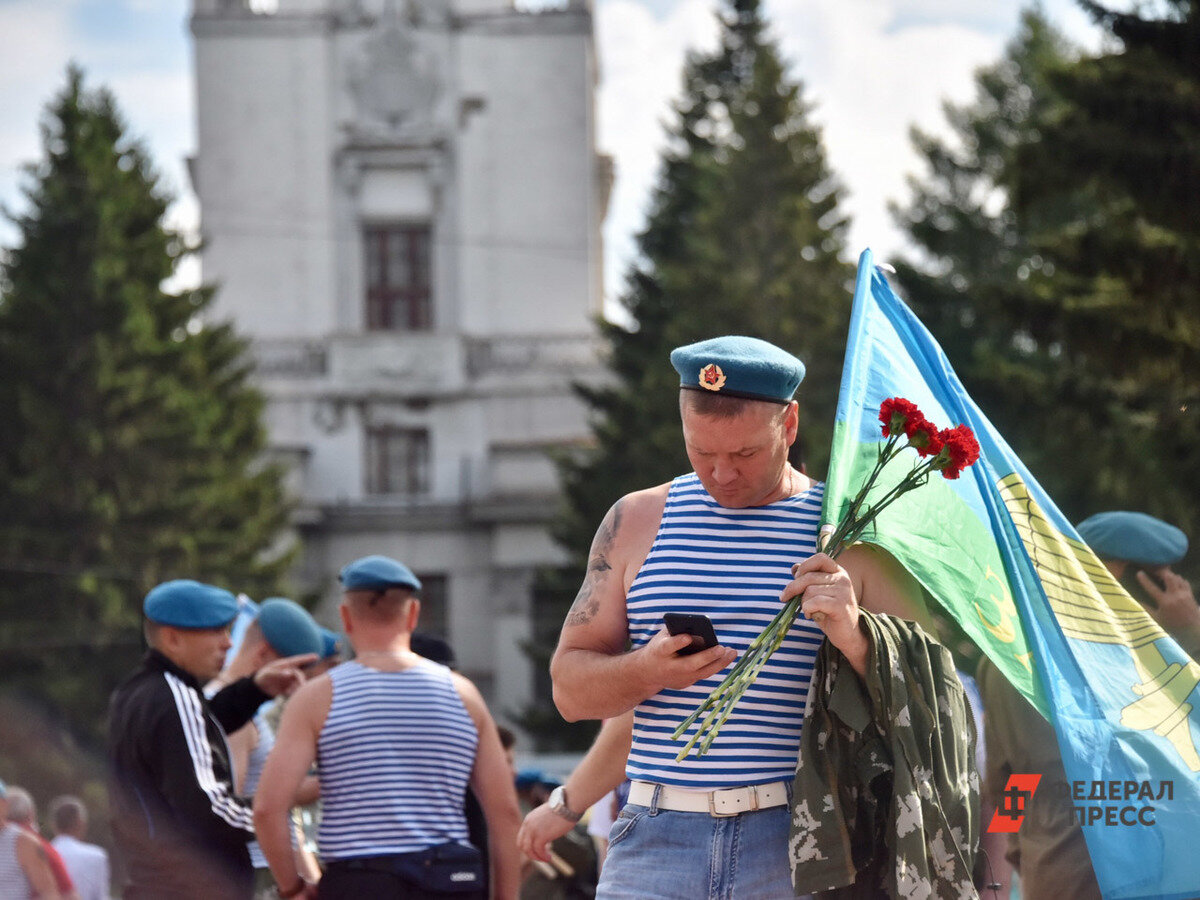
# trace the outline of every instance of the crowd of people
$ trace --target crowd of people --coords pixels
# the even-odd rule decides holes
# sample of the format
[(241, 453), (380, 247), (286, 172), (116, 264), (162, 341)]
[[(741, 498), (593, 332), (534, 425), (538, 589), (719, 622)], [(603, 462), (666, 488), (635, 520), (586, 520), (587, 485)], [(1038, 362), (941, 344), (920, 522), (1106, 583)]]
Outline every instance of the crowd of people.
[[(976, 728), (983, 732), (984, 805), (1016, 770), (1065, 779), (1050, 726), (992, 669), (979, 673), (982, 710), (972, 714), (948, 652), (937, 643), (920, 585), (886, 553), (860, 544), (834, 560), (817, 549), (823, 485), (788, 461), (800, 427), (795, 395), (805, 368), (792, 354), (758, 339), (723, 337), (676, 349), (682, 438), (693, 471), (618, 499), (597, 530), (584, 582), (565, 621), (551, 666), (555, 702), (565, 719), (604, 719), (592, 748), (565, 780), (513, 767), (515, 735), (495, 722), (477, 687), (457, 671), (447, 645), (418, 635), (421, 582), (403, 562), (378, 554), (354, 560), (341, 569), (340, 638), (290, 599), (274, 598), (248, 608), (227, 590), (187, 579), (160, 583), (143, 600), (146, 657), (111, 700), (109, 754), (112, 831), (126, 898), (428, 898), (562, 900), (591, 897), (765, 900), (835, 890), (830, 896), (895, 897), (900, 884), (924, 886), (922, 896), (1001, 895), (1015, 866), (1026, 898), (1099, 896), (1079, 829), (1062, 809), (1031, 807), (1026, 826), (1006, 847), (981, 856)], [(87, 842), (87, 809), (75, 796), (51, 801), (52, 842), (42, 838), (32, 797), (0, 783), (0, 899), (108, 897), (110, 870), (106, 851)], [(1188, 549), (1182, 532), (1147, 516), (1119, 511), (1080, 523), (1081, 536), (1190, 653), (1200, 650), (1200, 611), (1188, 583), (1171, 569)], [(727, 719), (709, 753), (680, 755), (672, 734), (788, 598), (803, 596), (802, 615)], [(669, 612), (704, 613), (722, 638), (717, 646), (693, 648), (694, 636), (668, 633), (662, 617)], [(911, 739), (920, 729), (942, 735), (936, 746)], [(901, 828), (904, 815), (924, 825)]]
[(65, 794), (54, 798), (49, 805), (49, 817), (55, 836), (48, 841), (41, 833), (35, 800), (27, 790), (0, 782), (0, 899), (35, 897), (56, 900), (106, 900), (110, 895), (111, 872), (108, 853), (103, 847), (87, 842), (88, 810), (81, 799)]

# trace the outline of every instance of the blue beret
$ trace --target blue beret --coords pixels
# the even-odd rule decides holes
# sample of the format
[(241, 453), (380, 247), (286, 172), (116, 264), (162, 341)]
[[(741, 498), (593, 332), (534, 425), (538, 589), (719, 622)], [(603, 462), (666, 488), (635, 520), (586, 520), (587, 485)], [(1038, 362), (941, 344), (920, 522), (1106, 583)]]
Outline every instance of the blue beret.
[(393, 587), (405, 587), (420, 591), (421, 583), (408, 567), (397, 561), (381, 555), (371, 555), (350, 563), (343, 568), (339, 577), (345, 589), (369, 589), (382, 590)]
[(676, 348), (671, 354), (672, 364), (681, 377), (681, 388), (742, 398), (786, 403), (791, 400), (805, 373), (805, 366), (798, 358), (776, 346), (760, 339), (741, 336), (724, 336)]
[(231, 623), (238, 613), (238, 601), (231, 592), (192, 580), (173, 580), (158, 585), (146, 595), (143, 606), (144, 616), (152, 622), (175, 627), (200, 629), (222, 627)]
[(541, 770), (533, 769), (522, 769), (517, 772), (515, 779), (515, 784), (518, 789), (525, 789), (544, 782), (547, 776)]
[(256, 622), (268, 644), (282, 657), (313, 653), (319, 655), (323, 652), (324, 641), (319, 627), (311, 615), (298, 604), (286, 598), (271, 598), (262, 602)]
[(331, 630), (321, 627), (322, 643), (321, 659), (329, 659), (339, 654), (341, 641), (340, 636)]
[(1188, 539), (1180, 529), (1147, 514), (1127, 511), (1110, 511), (1096, 514), (1079, 523), (1077, 530), (1086, 544), (1102, 559), (1122, 560), (1145, 566), (1173, 565), (1182, 559), (1188, 548)]

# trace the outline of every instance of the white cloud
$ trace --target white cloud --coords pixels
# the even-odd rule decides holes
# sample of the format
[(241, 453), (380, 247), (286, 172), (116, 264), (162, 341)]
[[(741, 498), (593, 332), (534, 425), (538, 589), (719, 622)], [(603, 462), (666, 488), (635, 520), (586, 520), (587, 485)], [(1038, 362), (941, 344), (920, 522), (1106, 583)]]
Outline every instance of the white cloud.
[(888, 201), (906, 198), (905, 175), (920, 169), (908, 135), (913, 123), (928, 131), (946, 132), (942, 106), (947, 99), (960, 104), (974, 96), (974, 70), (999, 58), (1008, 35), (1004, 32), (983, 32), (958, 24), (921, 24), (893, 27), (911, 4), (885, 0), (857, 0), (853, 3), (829, 4), (813, 0), (777, 0), (769, 11), (782, 38), (782, 48), (816, 104), (814, 118), (823, 128), (829, 161), (847, 187), (846, 207), (853, 215), (849, 248), (854, 256), (869, 244), (881, 258), (899, 249), (904, 241), (892, 224), (886, 208)]
[[(913, 122), (930, 131), (945, 130), (940, 108), (946, 98), (961, 102), (971, 97), (973, 69), (998, 57), (1017, 20), (1018, 3), (987, 0), (766, 0), (766, 15), (795, 76), (805, 82), (808, 99), (816, 103), (815, 121), (823, 126), (830, 163), (848, 187), (847, 209), (853, 216), (851, 251), (871, 243), (881, 256), (896, 251), (903, 242), (886, 213), (886, 201), (905, 198), (904, 174), (918, 167), (907, 134)], [(0, 203), (17, 204), (18, 165), (40, 155), (37, 122), (42, 108), (61, 86), (68, 59), (83, 64), (90, 84), (111, 86), (134, 134), (144, 137), (169, 187), (180, 199), (170, 221), (190, 227), (198, 220), (183, 160), (195, 148), (191, 62), (184, 36), (188, 2), (168, 0), (177, 14), (164, 12), (163, 0), (124, 0), (150, 32), (86, 34), (77, 0), (0, 0), (0, 175)], [(600, 148), (615, 156), (617, 177), (605, 229), (607, 293), (612, 297), (619, 293), (658, 167), (670, 100), (678, 95), (685, 50), (713, 48), (716, 39), (715, 0), (597, 0), (596, 29), (601, 78), (597, 105)], [(1076, 39), (1094, 32), (1071, 0), (1046, 0), (1047, 13)], [(10, 242), (12, 229), (0, 221), (0, 244)]]
[(682, 63), (687, 49), (712, 49), (718, 32), (711, 4), (700, 0), (678, 0), (665, 18), (657, 19), (645, 4), (631, 0), (602, 0), (597, 9), (596, 28), (601, 78), (597, 107), (600, 149), (615, 156), (616, 180), (606, 223), (606, 286), (609, 297), (616, 295), (634, 250), (633, 235), (642, 222), (665, 139), (664, 125), (669, 119), (669, 102), (680, 93)]
[[(18, 203), (19, 166), (37, 159), (40, 145), (38, 125), (42, 108), (55, 91), (61, 87), (65, 62), (69, 55), (69, 11), (61, 6), (30, 0), (0, 3), (0, 95), (4, 114), (0, 119), (0, 201), (9, 207)], [(8, 225), (0, 222), (0, 239), (7, 237)]]
[[(766, 0), (766, 17), (794, 76), (805, 83), (807, 99), (817, 105), (812, 119), (823, 128), (829, 162), (848, 190), (845, 207), (853, 218), (848, 246), (853, 255), (869, 244), (881, 258), (900, 250), (905, 243), (887, 211), (887, 202), (907, 200), (906, 174), (920, 174), (920, 160), (913, 150), (908, 132), (914, 124), (926, 131), (943, 134), (948, 131), (942, 110), (943, 102), (965, 103), (974, 97), (974, 71), (999, 59), (1018, 22), (1019, 3), (975, 0)], [(654, 6), (668, 11), (656, 17), (650, 3), (633, 0), (598, 0), (597, 35), (602, 77), (598, 107), (601, 148), (615, 155), (617, 180), (606, 226), (606, 289), (610, 299), (620, 293), (657, 168), (669, 103), (680, 91), (680, 71), (687, 48), (708, 49), (715, 45), (717, 0), (669, 0)], [(1047, 0), (1047, 14), (1076, 42), (1095, 47), (1095, 31), (1071, 0)]]
[[(907, 133), (913, 122), (928, 130), (945, 130), (940, 106), (947, 97), (961, 103), (972, 95), (974, 68), (997, 59), (1011, 27), (983, 32), (962, 24), (922, 22), (936, 12), (939, 1), (853, 0), (833, 4), (819, 0), (768, 0), (766, 11), (771, 30), (791, 68), (791, 74), (805, 83), (807, 100), (816, 104), (813, 120), (823, 128), (829, 162), (849, 189), (845, 208), (854, 216), (849, 245), (854, 254), (869, 243), (881, 257), (900, 248), (903, 238), (892, 225), (886, 209), (887, 200), (904, 198), (904, 175), (918, 167)], [(680, 91), (680, 70), (686, 49), (709, 49), (716, 44), (715, 0), (677, 0), (663, 18), (656, 18), (644, 4), (628, 0), (601, 0), (597, 9), (597, 36), (601, 62), (599, 128), (602, 148), (617, 158), (617, 181), (607, 224), (606, 282), (609, 298), (617, 296), (634, 250), (633, 235), (642, 223), (645, 205), (657, 171), (669, 103)], [(955, 21), (961, 22), (990, 5), (978, 1), (973, 9), (959, 9)], [(1015, 22), (1015, 7), (1007, 16)]]
[(176, 197), (194, 204), (186, 171), (185, 158), (194, 152), (194, 98), (190, 71), (182, 69), (173, 73), (141, 72), (116, 74), (106, 82), (117, 98), (131, 134), (148, 142), (165, 187)]
[[(70, 0), (12, 0), (0, 3), (0, 96), (5, 114), (0, 120), (0, 203), (20, 208), (21, 165), (38, 160), (42, 151), (38, 126), (44, 108), (63, 87), (67, 62), (76, 61), (83, 69), (87, 88), (108, 87), (113, 92), (131, 133), (145, 142), (167, 189), (181, 201), (172, 210), (169, 222), (191, 228), (198, 219), (183, 159), (194, 147), (192, 81), (188, 54), (161, 53), (167, 41), (176, 40), (182, 51), (187, 4), (181, 0), (170, 0), (178, 10), (174, 36), (157, 33), (115, 33), (100, 37), (88, 33), (77, 2)], [(130, 4), (132, 8), (160, 14), (144, 20), (154, 23), (147, 28), (161, 27), (165, 18), (162, 0), (148, 0), (143, 5)], [(10, 244), (16, 234), (8, 223), (0, 221), (0, 244)]]
[(899, 27), (920, 24), (955, 24), (981, 31), (998, 31), (1008, 28), (1015, 15), (1017, 4), (998, 2), (994, 0), (904, 0), (904, 2), (895, 4), (896, 22)]

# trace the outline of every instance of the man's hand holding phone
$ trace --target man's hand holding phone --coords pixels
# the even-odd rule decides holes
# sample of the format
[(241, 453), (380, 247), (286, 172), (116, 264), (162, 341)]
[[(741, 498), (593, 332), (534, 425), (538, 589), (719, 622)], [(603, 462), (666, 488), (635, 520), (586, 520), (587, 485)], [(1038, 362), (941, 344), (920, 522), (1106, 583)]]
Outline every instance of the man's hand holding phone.
[(683, 689), (724, 669), (736, 659), (737, 651), (719, 645), (708, 617), (686, 614), (665, 614), (664, 619), (671, 615), (674, 627), (681, 630), (673, 635), (667, 623), (641, 651), (647, 682), (657, 689), (654, 693), (664, 688)]
[(672, 636), (685, 634), (693, 637), (692, 642), (678, 651), (678, 655), (690, 655), (717, 646), (718, 641), (710, 619), (705, 615), (667, 612), (663, 616), (664, 625)]
[(1196, 602), (1190, 583), (1167, 566), (1163, 566), (1154, 569), (1137, 571), (1136, 578), (1153, 603), (1148, 610), (1161, 627), (1170, 634), (1186, 650), (1193, 655), (1200, 651), (1200, 607)]

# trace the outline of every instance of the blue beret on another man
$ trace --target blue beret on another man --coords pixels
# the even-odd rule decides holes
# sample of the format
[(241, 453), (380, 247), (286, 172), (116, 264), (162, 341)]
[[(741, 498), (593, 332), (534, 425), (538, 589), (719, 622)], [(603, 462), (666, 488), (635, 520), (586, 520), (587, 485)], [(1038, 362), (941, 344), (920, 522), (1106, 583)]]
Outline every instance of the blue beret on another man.
[(320, 628), (323, 644), (321, 654), (322, 660), (327, 660), (335, 657), (339, 655), (341, 651), (341, 638), (338, 634), (327, 628), (322, 627)]
[(324, 640), (320, 628), (311, 615), (302, 607), (290, 599), (275, 597), (262, 601), (256, 621), (264, 638), (273, 650), (283, 657), (305, 654), (314, 654), (320, 657), (324, 649)]
[(515, 785), (518, 790), (526, 790), (537, 785), (546, 784), (550, 778), (540, 769), (525, 768), (518, 771), (515, 777)]
[(145, 617), (152, 622), (162, 625), (190, 629), (208, 629), (228, 626), (238, 614), (238, 601), (231, 592), (208, 584), (186, 579), (163, 582), (151, 590), (144, 599), (143, 610)]
[(373, 555), (358, 559), (346, 565), (338, 576), (345, 590), (385, 590), (396, 587), (408, 588), (415, 591), (420, 590), (422, 584), (409, 568), (402, 563), (383, 555)]
[(741, 336), (723, 336), (676, 348), (671, 354), (671, 362), (681, 378), (681, 389), (713, 393), (728, 396), (786, 404), (791, 401), (805, 374), (805, 366), (796, 356), (766, 341), (757, 338)]
[(1100, 559), (1127, 561), (1142, 566), (1154, 567), (1175, 565), (1184, 557), (1188, 548), (1188, 539), (1182, 530), (1147, 514), (1129, 511), (1107, 511), (1091, 516), (1078, 524), (1077, 530), (1084, 541)]

